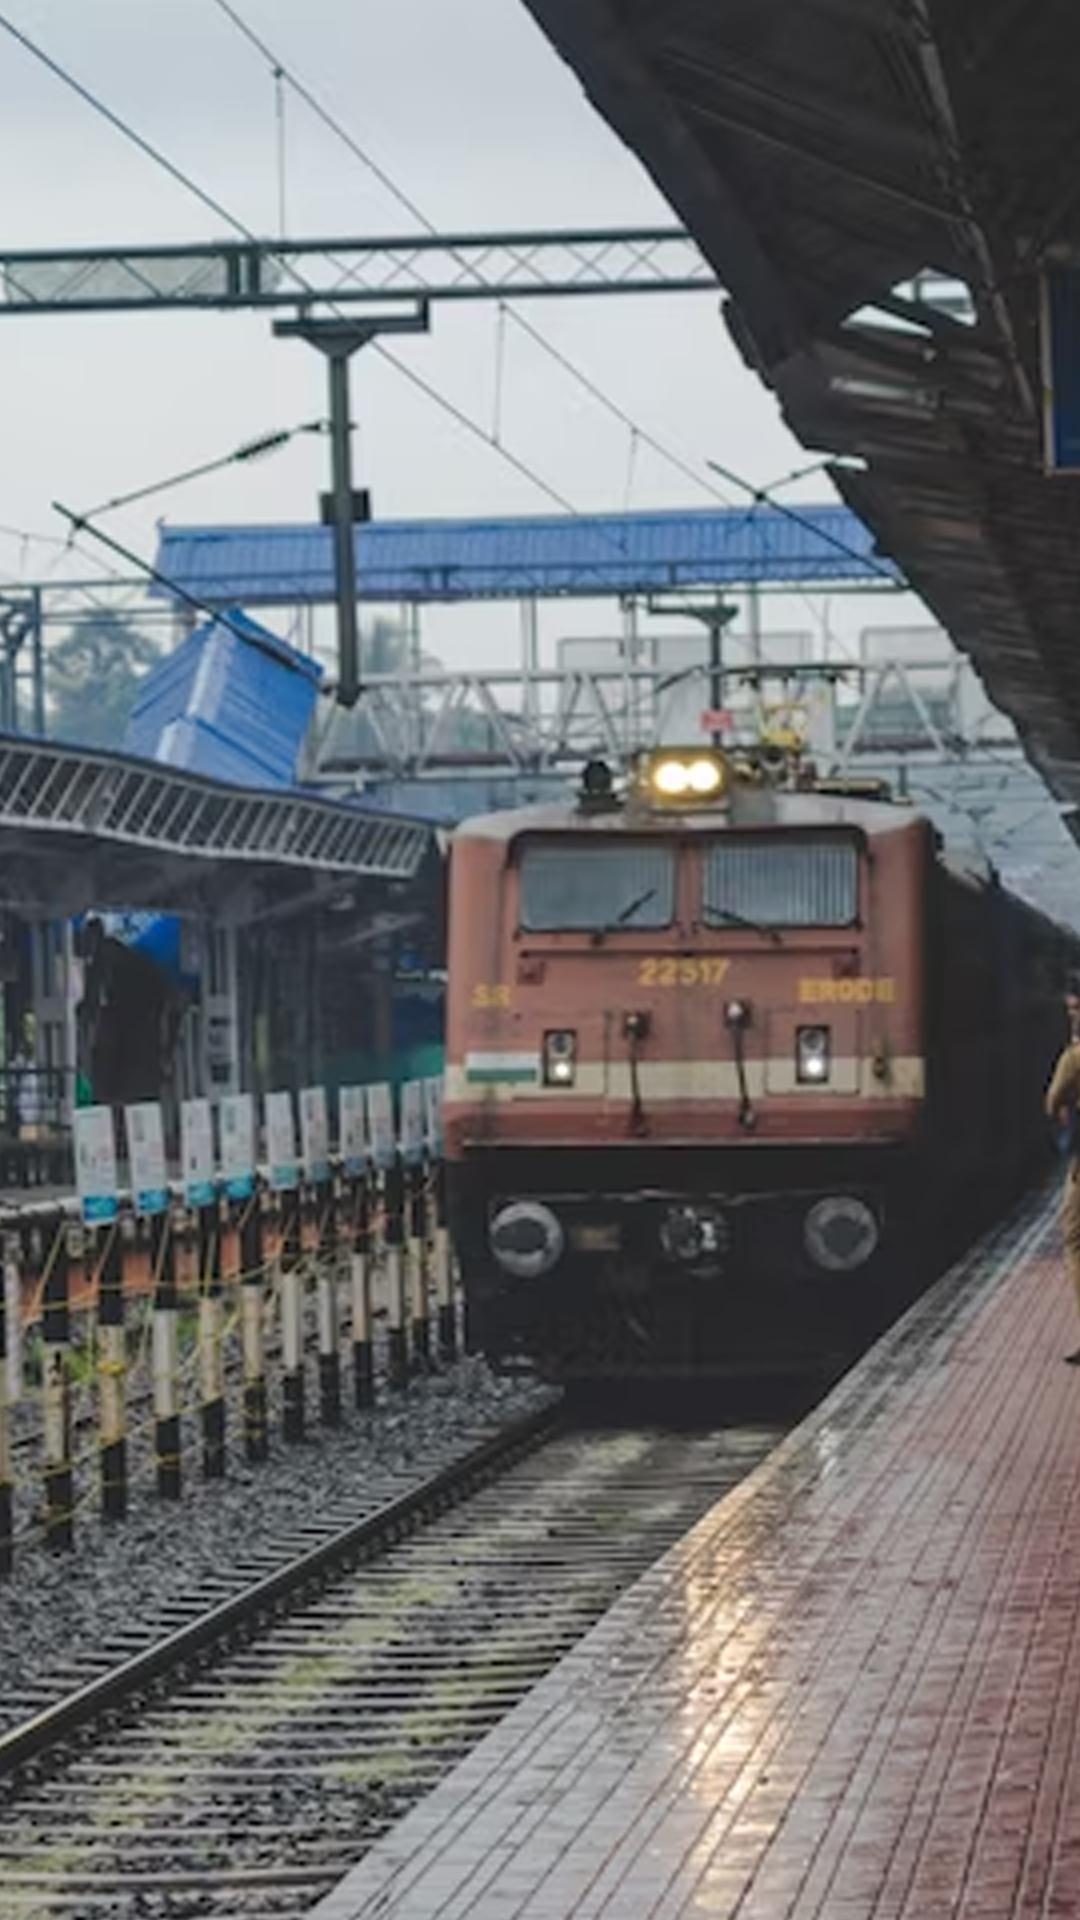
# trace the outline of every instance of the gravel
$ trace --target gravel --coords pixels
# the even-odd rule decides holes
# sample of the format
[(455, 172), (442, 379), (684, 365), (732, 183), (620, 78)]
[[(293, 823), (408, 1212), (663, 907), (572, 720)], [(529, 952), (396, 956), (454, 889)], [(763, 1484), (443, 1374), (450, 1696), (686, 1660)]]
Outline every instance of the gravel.
[(133, 1442), (131, 1505), (124, 1522), (102, 1523), (90, 1498), (79, 1513), (74, 1550), (57, 1554), (33, 1538), (19, 1544), (14, 1575), (0, 1586), (0, 1729), (16, 1724), (34, 1708), (62, 1695), (77, 1683), (76, 1662), (99, 1661), (116, 1637), (137, 1631), (149, 1640), (168, 1630), (167, 1610), (209, 1579), (240, 1584), (245, 1564), (273, 1549), (280, 1538), (330, 1512), (377, 1506), (436, 1471), (506, 1422), (547, 1404), (552, 1391), (528, 1381), (497, 1378), (479, 1360), (469, 1359), (411, 1383), (406, 1394), (387, 1395), (376, 1409), (362, 1413), (346, 1405), (340, 1429), (320, 1429), (313, 1414), (306, 1440), (286, 1449), (275, 1422), (269, 1462), (253, 1468), (244, 1461), (233, 1408), (227, 1479), (209, 1485), (199, 1479), (198, 1439), (192, 1422), (185, 1436), (185, 1486), (179, 1501), (162, 1503), (149, 1485), (148, 1441)]

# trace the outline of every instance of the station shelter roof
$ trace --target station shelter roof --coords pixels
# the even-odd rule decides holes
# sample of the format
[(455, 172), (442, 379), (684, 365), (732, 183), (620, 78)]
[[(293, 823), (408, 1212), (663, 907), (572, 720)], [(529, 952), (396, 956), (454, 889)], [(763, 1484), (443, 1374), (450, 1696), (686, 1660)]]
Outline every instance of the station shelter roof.
[[(897, 584), (897, 567), (876, 554), (873, 536), (849, 507), (819, 503), (792, 511), (755, 503), (745, 507), (595, 516), (572, 515), (494, 519), (368, 522), (357, 526), (355, 537), (359, 597), (370, 602), (450, 602), (489, 598), (642, 594), (693, 588), (784, 587)], [(216, 605), (326, 604), (334, 599), (333, 535), (326, 526), (286, 525), (162, 527), (156, 563), (158, 573), (201, 602)]]
[[(995, 702), (1011, 714), (1035, 760), (1062, 798), (1080, 807), (1080, 653), (1075, 640), (1080, 596), (1080, 505), (1076, 479), (1049, 478), (1044, 465), (1043, 406), (1048, 384), (1042, 354), (1045, 270), (1080, 260), (1080, 197), (1075, 172), (1077, 0), (919, 0), (914, 6), (883, 0), (653, 0), (525, 0), (598, 107), (685, 221), (726, 289), (725, 316), (737, 348), (778, 399), (789, 426), (814, 453), (857, 456), (862, 468), (834, 467), (836, 486), (978, 667)], [(962, 293), (960, 306), (938, 297), (936, 287)]]
[(125, 738), (125, 751), (163, 764), (244, 786), (288, 789), (296, 784), (298, 762), (317, 702), (321, 667), (235, 607), (220, 619), (204, 623), (148, 673), (141, 685)]

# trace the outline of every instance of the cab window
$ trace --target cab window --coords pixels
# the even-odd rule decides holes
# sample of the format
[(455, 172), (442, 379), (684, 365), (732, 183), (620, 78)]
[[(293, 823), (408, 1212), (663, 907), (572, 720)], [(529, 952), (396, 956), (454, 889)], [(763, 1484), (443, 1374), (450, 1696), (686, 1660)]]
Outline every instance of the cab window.
[(765, 836), (716, 838), (706, 849), (703, 880), (703, 919), (722, 925), (742, 919), (758, 925), (782, 927), (851, 925), (858, 917), (858, 847), (847, 837), (810, 836), (773, 841)]
[(626, 931), (664, 928), (671, 924), (674, 912), (675, 864), (673, 848), (665, 845), (617, 842), (599, 838), (584, 840), (526, 844), (520, 855), (520, 925), (524, 931)]

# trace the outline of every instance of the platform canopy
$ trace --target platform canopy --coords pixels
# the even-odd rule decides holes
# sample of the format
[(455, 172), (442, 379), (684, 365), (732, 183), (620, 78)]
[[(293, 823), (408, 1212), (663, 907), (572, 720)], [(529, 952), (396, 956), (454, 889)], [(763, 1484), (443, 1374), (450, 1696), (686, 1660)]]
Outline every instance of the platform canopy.
[(787, 421), (808, 448), (865, 459), (866, 472), (836, 471), (839, 489), (978, 667), (1061, 797), (1080, 803), (1080, 492), (1076, 479), (1047, 478), (1043, 469), (1040, 313), (1043, 269), (1080, 260), (1080, 177), (1076, 162), (1076, 0), (654, 0), (526, 0), (533, 14), (577, 72), (599, 110), (639, 155), (730, 291), (727, 322), (748, 363), (777, 393)]
[(432, 842), (428, 823), (368, 806), (333, 800), (297, 790), (268, 791), (211, 780), (135, 757), (0, 734), (0, 863), (5, 907), (62, 916), (104, 906), (214, 912), (221, 919), (263, 918), (269, 903), (328, 896), (366, 881), (401, 883), (416, 878)]
[[(570, 515), (463, 521), (371, 522), (357, 527), (355, 537), (359, 594), (366, 601), (452, 602), (478, 599), (639, 594), (694, 588), (732, 589), (742, 586), (897, 586), (898, 570), (875, 553), (874, 538), (854, 513), (840, 505), (813, 505), (790, 512), (752, 503), (745, 508), (598, 516)], [(335, 597), (331, 530), (317, 525), (163, 527), (156, 562), (158, 574), (210, 606), (330, 603)]]

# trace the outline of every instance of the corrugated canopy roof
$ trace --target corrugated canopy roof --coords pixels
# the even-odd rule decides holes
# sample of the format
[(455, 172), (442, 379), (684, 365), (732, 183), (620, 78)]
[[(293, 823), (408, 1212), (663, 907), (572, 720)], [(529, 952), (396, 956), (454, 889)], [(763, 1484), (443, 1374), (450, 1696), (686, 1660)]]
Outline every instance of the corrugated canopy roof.
[(270, 788), (295, 786), (300, 755), (318, 697), (319, 666), (233, 607), (225, 617), (202, 625), (146, 675), (141, 684), (123, 745), (128, 753), (237, 785)]
[[(375, 522), (357, 526), (355, 537), (360, 598), (369, 601), (450, 601), (504, 597), (645, 593), (677, 588), (856, 583), (876, 586), (896, 578), (892, 565), (875, 556), (872, 536), (853, 512), (835, 504), (801, 507), (796, 516), (769, 506), (712, 510), (468, 521)], [(321, 526), (164, 527), (156, 562), (158, 572), (201, 601), (213, 604), (282, 604), (331, 602), (334, 596), (332, 532)]]
[[(778, 394), (787, 422), (809, 448), (864, 457), (866, 474), (836, 472), (837, 484), (975, 663), (1061, 795), (1080, 802), (1080, 655), (1075, 632), (1080, 593), (1080, 488), (1042, 473), (1038, 270), (1049, 257), (1080, 258), (1080, 187), (1075, 163), (1077, 0), (680, 0), (526, 0), (537, 19), (575, 67), (597, 107), (641, 157), (730, 290), (727, 321), (748, 362)], [(927, 268), (966, 283), (976, 320), (967, 326), (913, 291), (895, 292)], [(883, 323), (880, 309), (905, 317), (906, 331)]]

